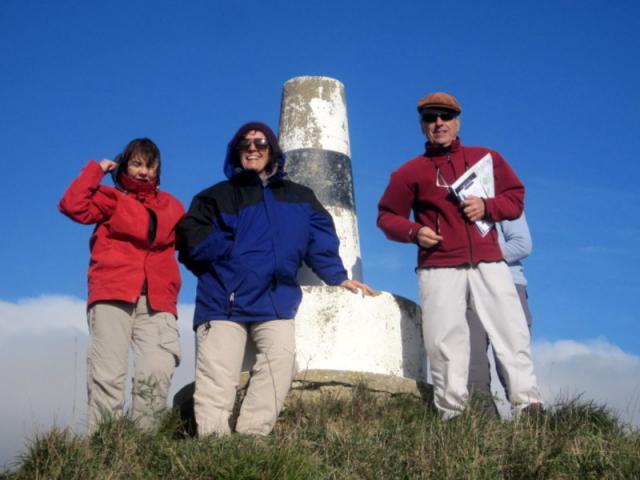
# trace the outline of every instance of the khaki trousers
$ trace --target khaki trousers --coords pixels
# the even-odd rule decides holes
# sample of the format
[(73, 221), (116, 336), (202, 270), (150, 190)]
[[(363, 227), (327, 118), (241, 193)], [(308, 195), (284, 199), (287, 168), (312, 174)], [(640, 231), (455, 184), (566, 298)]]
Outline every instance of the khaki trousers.
[(518, 412), (532, 403), (541, 403), (530, 350), (530, 336), (517, 292), (508, 268), (504, 262), (482, 263), (473, 267), (441, 268), (422, 269), (418, 271), (425, 346), (430, 363), (434, 390), (434, 402), (445, 418), (451, 418), (463, 412), (468, 398), (467, 385), (470, 355), (470, 335), (466, 319), (467, 299), (471, 297), (477, 314), (504, 369), (513, 407)]
[[(491, 370), (487, 352), (490, 343), (487, 335), (473, 307), (473, 302), (469, 302), (466, 313), (468, 326), (470, 331), (470, 360), (468, 384), (468, 389), (489, 397), (492, 395), (491, 388)], [(516, 284), (515, 285), (526, 320), (528, 329), (531, 333), (532, 317), (528, 304), (528, 297), (526, 285)], [(494, 354), (494, 358), (496, 361), (496, 368), (499, 380), (505, 391), (507, 400), (510, 398), (506, 380), (506, 375), (500, 362)]]
[(125, 386), (129, 362), (129, 349), (133, 349), (132, 417), (142, 429), (149, 430), (155, 428), (160, 413), (164, 410), (172, 376), (180, 360), (180, 345), (176, 319), (171, 313), (149, 311), (146, 296), (142, 295), (136, 304), (117, 301), (105, 301), (93, 303), (88, 312), (88, 320), (90, 336), (87, 359), (88, 411), (88, 431), (93, 432), (104, 416), (118, 416), (123, 415)]
[(257, 351), (256, 362), (252, 369), (248, 389), (240, 410), (235, 432), (259, 435), (266, 435), (271, 432), (282, 408), (294, 374), (295, 354), (295, 332), (293, 320), (275, 320), (260, 322), (244, 323), (222, 320), (214, 320), (200, 325), (197, 330), (196, 381), (194, 400), (195, 415), (198, 426), (198, 435), (202, 437), (212, 434), (221, 436), (230, 433), (229, 418), (233, 410), (248, 334), (254, 340)]

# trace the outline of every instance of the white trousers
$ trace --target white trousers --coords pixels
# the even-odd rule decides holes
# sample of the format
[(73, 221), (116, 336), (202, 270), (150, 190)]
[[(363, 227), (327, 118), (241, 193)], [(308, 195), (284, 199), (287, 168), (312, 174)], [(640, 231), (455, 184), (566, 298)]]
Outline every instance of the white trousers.
[(444, 418), (451, 418), (463, 412), (468, 398), (467, 383), (469, 370), (470, 350), (469, 328), (466, 319), (467, 301), (473, 301), (475, 310), (505, 371), (513, 408), (518, 412), (532, 403), (542, 403), (534, 371), (530, 346), (530, 335), (520, 301), (508, 268), (503, 261), (468, 267), (419, 269), (418, 273), (422, 313), (423, 334), (433, 380), (435, 405), (442, 413)]
[(118, 416), (123, 414), (125, 387), (129, 363), (129, 348), (133, 350), (133, 360), (132, 417), (142, 429), (148, 430), (155, 427), (160, 413), (164, 410), (172, 376), (180, 360), (180, 345), (176, 319), (171, 313), (149, 311), (146, 296), (142, 295), (136, 304), (117, 301), (104, 301), (93, 303), (88, 312), (90, 339), (87, 356), (88, 416), (88, 432), (93, 432), (104, 415)]
[(257, 351), (256, 362), (252, 368), (248, 388), (241, 407), (235, 430), (239, 433), (266, 435), (272, 431), (290, 388), (295, 366), (295, 335), (294, 320), (275, 320), (247, 323), (222, 320), (214, 320), (200, 325), (196, 332), (197, 351), (194, 408), (200, 438), (212, 434), (221, 436), (230, 433), (229, 418), (233, 410), (248, 334), (254, 340)]

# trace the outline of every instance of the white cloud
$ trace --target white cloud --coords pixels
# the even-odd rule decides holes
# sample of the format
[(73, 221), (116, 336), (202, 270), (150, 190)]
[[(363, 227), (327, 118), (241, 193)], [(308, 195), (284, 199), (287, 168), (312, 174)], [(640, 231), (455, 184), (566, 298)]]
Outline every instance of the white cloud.
[[(0, 467), (10, 464), (24, 448), (26, 438), (31, 437), (37, 432), (47, 431), (52, 425), (69, 426), (79, 431), (84, 431), (86, 410), (85, 357), (88, 338), (85, 301), (74, 297), (50, 295), (21, 300), (15, 303), (0, 301), (0, 377), (3, 381), (3, 393), (0, 397), (0, 423), (2, 430), (0, 437)], [(182, 340), (182, 361), (174, 375), (170, 398), (183, 386), (194, 379), (194, 345), (191, 324), (194, 305), (179, 305), (179, 323)]]
[(544, 397), (551, 401), (572, 398), (581, 395), (582, 400), (593, 400), (600, 404), (605, 404), (618, 413), (623, 420), (640, 427), (640, 357), (625, 352), (602, 338), (587, 342), (577, 342), (572, 340), (554, 341), (556, 342), (545, 341), (535, 344), (533, 353), (540, 386)]
[(39, 297), (20, 300), (16, 303), (0, 301), (0, 332), (3, 336), (9, 334), (43, 334), (55, 330), (71, 330), (79, 333), (86, 330), (86, 303), (73, 297), (67, 296), (44, 295)]
[[(4, 393), (0, 397), (0, 424), (3, 428), (0, 437), (0, 466), (8, 464), (24, 447), (25, 437), (32, 436), (35, 431), (45, 431), (55, 423), (83, 430), (86, 398), (85, 389), (85, 356), (87, 340), (85, 305), (83, 300), (66, 296), (43, 296), (13, 303), (0, 300), (0, 376), (3, 380)], [(548, 403), (582, 394), (583, 401), (591, 399), (615, 409), (625, 421), (640, 426), (640, 357), (625, 352), (604, 339), (587, 342), (578, 342), (571, 340), (545, 341), (534, 344), (534, 356), (540, 388)], [(179, 305), (179, 323), (182, 339), (182, 363), (175, 373), (171, 396), (181, 387), (192, 381), (194, 373), (194, 343), (191, 322), (194, 305)]]
[[(570, 400), (578, 399), (583, 402), (593, 401), (599, 405), (605, 405), (625, 423), (640, 427), (640, 357), (624, 352), (617, 346), (603, 339), (596, 339), (591, 341), (579, 342), (573, 340), (541, 341), (533, 344), (532, 351), (539, 388), (547, 406), (552, 407)], [(510, 410), (492, 364), (492, 389), (501, 401), (498, 405), (501, 414), (508, 416)]]
[[(44, 295), (34, 298), (22, 299), (14, 303), (0, 300), (0, 332), (2, 336), (8, 335), (35, 334), (48, 334), (52, 331), (61, 331), (73, 332), (86, 335), (87, 331), (86, 314), (86, 302), (75, 297), (60, 295)], [(180, 305), (178, 309), (181, 333), (191, 332), (191, 321), (194, 309), (194, 305)]]

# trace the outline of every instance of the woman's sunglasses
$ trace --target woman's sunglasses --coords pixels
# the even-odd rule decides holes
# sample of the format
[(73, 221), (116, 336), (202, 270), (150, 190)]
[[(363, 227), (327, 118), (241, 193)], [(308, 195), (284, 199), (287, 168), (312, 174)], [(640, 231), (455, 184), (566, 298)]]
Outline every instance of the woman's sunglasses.
[(249, 150), (252, 144), (257, 150), (261, 150), (263, 151), (269, 149), (269, 143), (267, 139), (263, 138), (258, 138), (256, 139), (243, 139), (239, 141), (236, 147), (238, 151), (245, 151)]

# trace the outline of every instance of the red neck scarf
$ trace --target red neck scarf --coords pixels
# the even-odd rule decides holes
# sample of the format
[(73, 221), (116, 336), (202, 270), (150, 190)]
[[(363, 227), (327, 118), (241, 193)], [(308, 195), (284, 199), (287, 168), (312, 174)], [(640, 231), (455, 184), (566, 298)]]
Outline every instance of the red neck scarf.
[(120, 176), (119, 180), (122, 187), (127, 193), (134, 195), (137, 200), (144, 201), (150, 199), (155, 196), (157, 188), (157, 180), (153, 180), (148, 182), (143, 182), (135, 179), (123, 172)]

